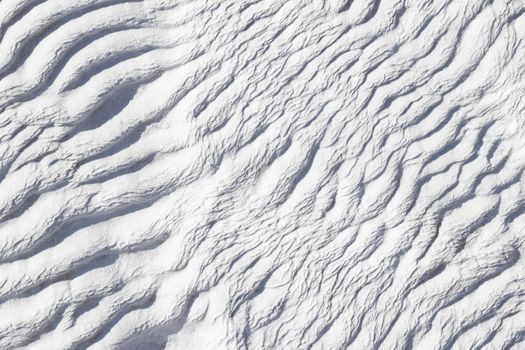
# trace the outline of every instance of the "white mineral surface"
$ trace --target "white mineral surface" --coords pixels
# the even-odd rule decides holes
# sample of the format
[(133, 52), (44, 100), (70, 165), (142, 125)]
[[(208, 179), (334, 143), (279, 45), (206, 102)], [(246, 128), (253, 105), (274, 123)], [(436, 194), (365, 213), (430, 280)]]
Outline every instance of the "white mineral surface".
[(0, 349), (142, 349), (146, 350), (369, 349), (525, 349), (525, 0), (0, 0)]

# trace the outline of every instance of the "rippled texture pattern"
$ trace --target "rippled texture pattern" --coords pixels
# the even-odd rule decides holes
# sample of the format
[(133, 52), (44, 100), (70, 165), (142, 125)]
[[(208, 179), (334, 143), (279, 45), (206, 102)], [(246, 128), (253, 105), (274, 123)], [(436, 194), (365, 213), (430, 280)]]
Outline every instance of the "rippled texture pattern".
[(142, 0), (0, 0), (0, 348), (63, 349), (525, 349), (525, 2), (520, 0)]

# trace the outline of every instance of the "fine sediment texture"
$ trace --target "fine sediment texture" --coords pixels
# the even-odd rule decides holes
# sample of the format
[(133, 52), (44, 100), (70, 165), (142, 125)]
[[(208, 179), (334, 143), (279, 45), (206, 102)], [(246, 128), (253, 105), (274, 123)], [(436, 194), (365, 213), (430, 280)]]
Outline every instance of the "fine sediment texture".
[(0, 0), (0, 349), (412, 349), (525, 349), (525, 1), (519, 0), (70, 0)]

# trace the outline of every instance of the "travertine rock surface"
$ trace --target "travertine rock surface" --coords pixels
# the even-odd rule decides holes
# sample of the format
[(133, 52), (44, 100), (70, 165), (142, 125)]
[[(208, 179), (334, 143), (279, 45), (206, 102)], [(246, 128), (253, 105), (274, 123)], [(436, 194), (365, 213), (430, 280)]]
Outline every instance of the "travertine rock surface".
[(525, 349), (525, 0), (0, 0), (0, 349), (373, 349)]

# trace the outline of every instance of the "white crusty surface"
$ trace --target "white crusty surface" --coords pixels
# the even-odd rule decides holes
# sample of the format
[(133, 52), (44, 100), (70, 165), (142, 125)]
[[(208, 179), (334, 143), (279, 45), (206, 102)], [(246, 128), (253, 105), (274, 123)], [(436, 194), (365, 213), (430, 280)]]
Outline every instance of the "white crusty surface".
[(525, 0), (0, 0), (0, 349), (180, 349), (185, 350), (288, 349), (525, 349)]

